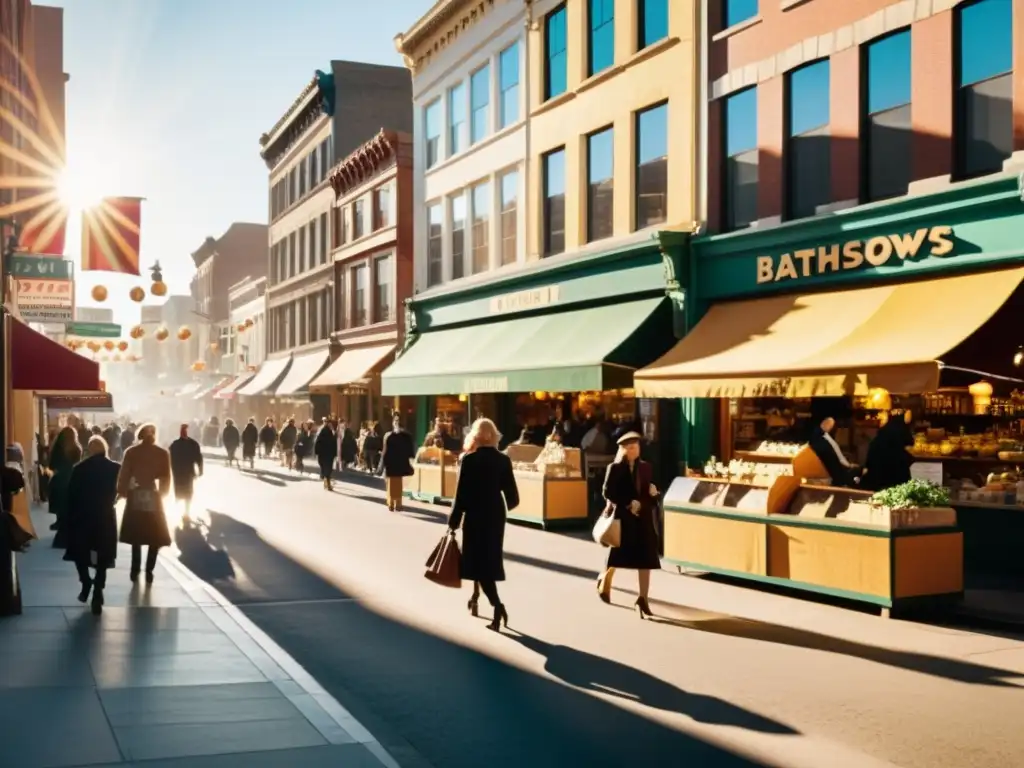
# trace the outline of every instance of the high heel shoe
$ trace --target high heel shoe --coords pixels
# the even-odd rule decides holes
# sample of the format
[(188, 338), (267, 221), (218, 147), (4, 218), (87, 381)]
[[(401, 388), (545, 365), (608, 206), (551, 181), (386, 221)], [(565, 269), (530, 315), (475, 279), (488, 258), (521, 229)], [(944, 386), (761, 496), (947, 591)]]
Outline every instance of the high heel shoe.
[(649, 606), (647, 599), (643, 597), (638, 597), (634, 605), (635, 610), (637, 611), (641, 619), (645, 619), (650, 618), (654, 615)]
[(81, 590), (78, 596), (78, 601), (84, 604), (88, 601), (90, 593), (94, 584), (90, 581), (82, 584)]
[(494, 617), (491, 623), (487, 624), (488, 629), (498, 632), (503, 624), (507, 630), (508, 624), (508, 614), (503, 604), (500, 604), (494, 608)]
[(472, 617), (478, 617), (478, 602), (477, 598), (472, 598), (467, 602), (467, 607)]
[(606, 604), (610, 604), (610, 590), (604, 590), (604, 583), (602, 578), (598, 578), (596, 585), (597, 592), (600, 600)]

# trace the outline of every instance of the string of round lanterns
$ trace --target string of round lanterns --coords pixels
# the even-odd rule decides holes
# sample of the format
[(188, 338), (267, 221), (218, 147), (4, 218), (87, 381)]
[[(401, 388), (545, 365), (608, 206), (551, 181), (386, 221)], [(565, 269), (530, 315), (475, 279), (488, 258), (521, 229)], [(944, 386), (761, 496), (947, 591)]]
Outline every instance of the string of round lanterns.
[(161, 326), (154, 332), (154, 337), (157, 341), (161, 342), (165, 340), (169, 337), (169, 332), (166, 327)]

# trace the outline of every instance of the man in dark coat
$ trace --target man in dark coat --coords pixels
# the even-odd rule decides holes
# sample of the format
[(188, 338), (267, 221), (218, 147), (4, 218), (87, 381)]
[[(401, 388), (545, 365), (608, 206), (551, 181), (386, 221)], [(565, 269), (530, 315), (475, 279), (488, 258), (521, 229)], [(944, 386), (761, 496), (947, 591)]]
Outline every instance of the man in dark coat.
[(331, 423), (325, 418), (315, 440), (314, 449), (320, 470), (320, 474), (325, 490), (333, 490), (332, 479), (333, 466), (337, 457), (338, 445), (337, 437)]
[[(115, 505), (117, 498), (117, 480), (121, 465), (107, 458), (108, 447), (103, 437), (95, 436), (87, 442), (87, 457), (72, 469), (68, 487), (69, 512), (67, 522), (67, 548), (63, 559), (75, 563), (82, 587), (77, 599), (84, 604), (92, 591), (91, 611), (98, 616), (102, 612), (107, 570), (115, 565), (118, 537)], [(89, 566), (95, 567), (95, 578), (90, 577)]]
[(129, 423), (125, 429), (121, 432), (119, 440), (120, 440), (121, 456), (123, 457), (125, 451), (135, 443), (136, 437), (136, 425), (133, 423)]
[(203, 474), (203, 459), (201, 447), (197, 441), (188, 436), (188, 424), (181, 424), (179, 438), (172, 442), (169, 449), (171, 462), (171, 467), (176, 499), (184, 502), (185, 508), (184, 519), (186, 523), (190, 518), (190, 513), (194, 482), (195, 478)]
[(383, 437), (380, 461), (381, 471), (386, 480), (386, 497), (389, 511), (399, 511), (403, 496), (403, 478), (415, 474), (411, 463), (415, 457), (415, 447), (411, 435), (402, 429), (399, 413), (395, 413), (393, 419), (393, 428)]
[(224, 429), (221, 438), (222, 443), (227, 455), (227, 464), (229, 468), (234, 463), (240, 470), (240, 464), (236, 454), (241, 441), (241, 434), (231, 418), (226, 420)]
[(281, 431), (279, 438), (282, 454), (283, 452), (286, 467), (290, 470), (293, 468), (294, 462), (295, 445), (298, 437), (298, 430), (295, 424), (294, 418), (290, 418), (285, 426)]
[(315, 436), (313, 432), (314, 423), (310, 421), (302, 424), (299, 428), (294, 450), (295, 456), (296, 470), (301, 473), (304, 471), (304, 460), (312, 455)]
[(277, 443), (278, 439), (278, 433), (272, 418), (267, 418), (263, 427), (259, 432), (259, 440), (263, 449), (263, 458), (271, 458), (274, 447)]
[(243, 459), (248, 460), (250, 468), (254, 468), (254, 461), (259, 440), (259, 430), (256, 425), (254, 418), (250, 418), (241, 435), (243, 454)]

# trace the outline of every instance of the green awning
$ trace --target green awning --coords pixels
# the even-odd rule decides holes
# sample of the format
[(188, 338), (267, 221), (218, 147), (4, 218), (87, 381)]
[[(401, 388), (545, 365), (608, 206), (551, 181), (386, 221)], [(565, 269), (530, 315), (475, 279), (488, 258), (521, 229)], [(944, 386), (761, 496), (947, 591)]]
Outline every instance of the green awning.
[(557, 312), (425, 333), (382, 374), (382, 394), (388, 396), (547, 391), (560, 392), (592, 391), (633, 387), (633, 371), (650, 363), (673, 345), (671, 307), (665, 297), (563, 312)]

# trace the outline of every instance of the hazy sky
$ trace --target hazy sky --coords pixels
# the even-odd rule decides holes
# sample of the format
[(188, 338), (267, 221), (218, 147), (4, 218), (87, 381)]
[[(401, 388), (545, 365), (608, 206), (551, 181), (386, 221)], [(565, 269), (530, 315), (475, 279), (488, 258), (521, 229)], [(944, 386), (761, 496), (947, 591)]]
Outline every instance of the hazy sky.
[[(258, 153), (258, 137), (275, 123), (315, 72), (336, 59), (402, 65), (392, 40), (432, 6), (431, 0), (61, 0), (43, 3), (65, 7), (65, 70), (71, 75), (67, 87), (68, 172), (100, 187), (99, 193), (144, 196), (141, 259), (144, 267), (159, 258), (172, 293), (186, 292), (192, 269), (189, 255), (208, 236), (220, 236), (233, 221), (267, 221), (267, 170)], [(133, 321), (132, 303), (122, 298), (138, 280), (94, 273), (80, 276), (79, 301), (85, 306), (93, 283), (102, 282), (112, 290), (111, 305), (125, 323)], [(70, 222), (67, 257), (79, 258), (79, 224)]]

